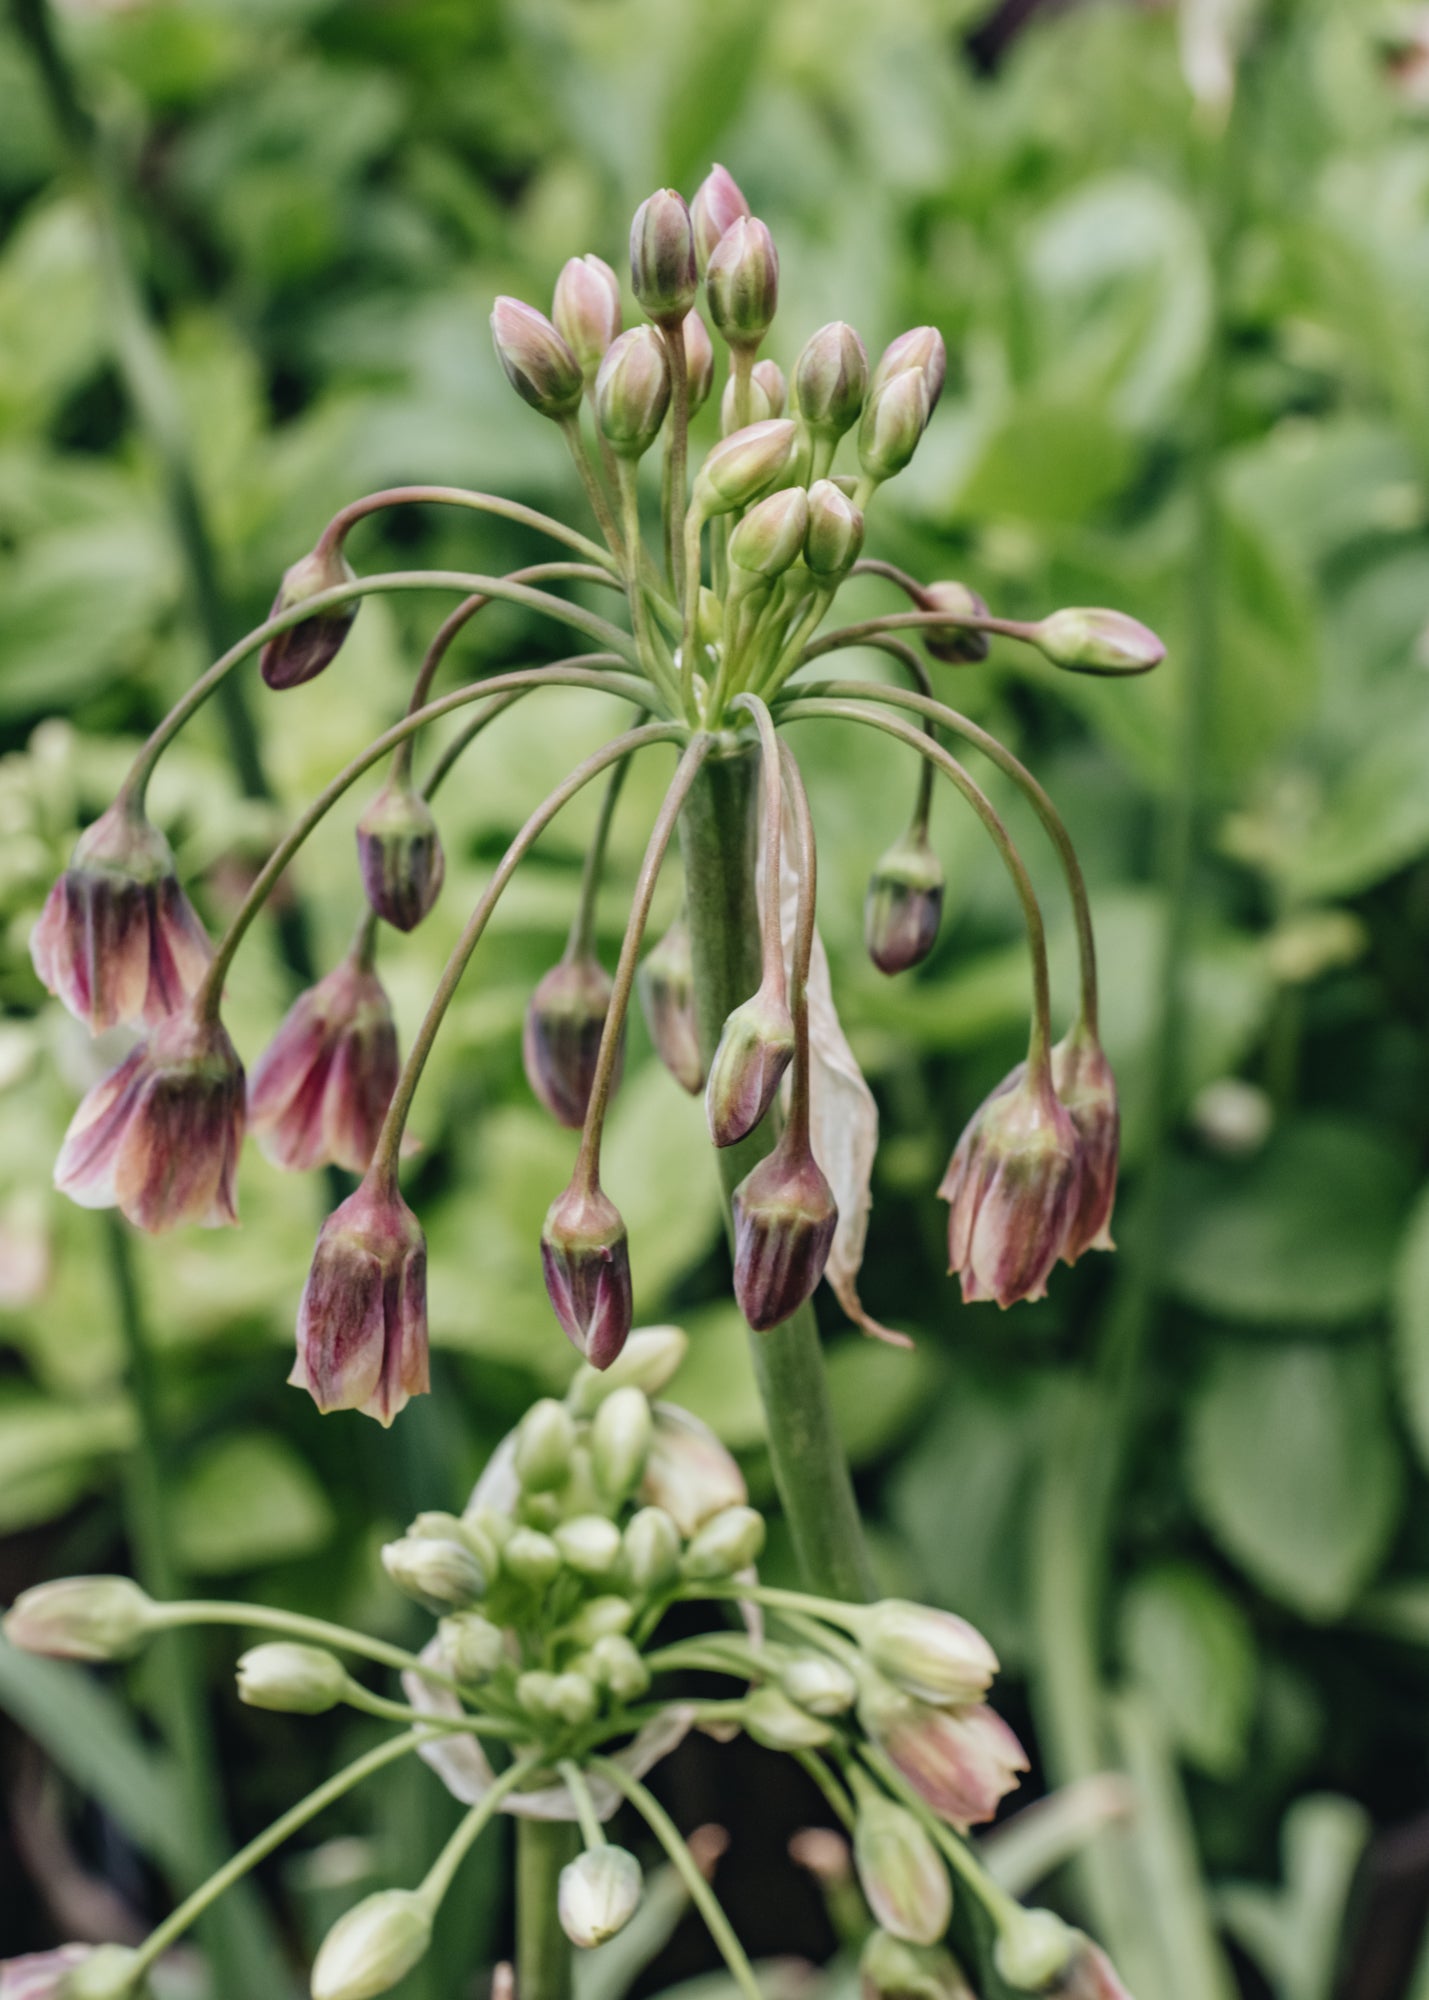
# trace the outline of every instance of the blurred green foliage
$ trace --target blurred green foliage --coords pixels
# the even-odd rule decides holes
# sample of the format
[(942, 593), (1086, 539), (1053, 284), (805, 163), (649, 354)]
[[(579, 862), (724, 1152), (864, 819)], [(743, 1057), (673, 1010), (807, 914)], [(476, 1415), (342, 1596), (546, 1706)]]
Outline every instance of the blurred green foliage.
[[(885, 1121), (864, 1297), (919, 1342), (911, 1357), (862, 1343), (827, 1314), (832, 1385), (886, 1579), (983, 1623), (1001, 1652), (1042, 1786), (1118, 1762), (1138, 1785), (1138, 1818), (1050, 1891), (1108, 1933), (1141, 2000), (1210, 2000), (1235, 1988), (1291, 2000), (1404, 1993), (1428, 1885), (1429, 991), (1429, 141), (1381, 64), (1369, 6), (1313, 0), (1257, 10), (1224, 129), (1187, 94), (1172, 9), (1090, 4), (1039, 14), (986, 75), (962, 43), (980, 8), (922, 0), (520, 1), (245, 0), (73, 7), (57, 24), (117, 169), (126, 244), (174, 368), (230, 636), (262, 616), (278, 575), (345, 498), (402, 478), (475, 483), (568, 512), (578, 503), (555, 437), (509, 395), (484, 332), (496, 291), (545, 300), (562, 259), (590, 247), (619, 265), (625, 217), (651, 187), (727, 161), (780, 243), (784, 295), (770, 350), (787, 365), (815, 324), (846, 316), (874, 347), (911, 322), (938, 323), (954, 356), (947, 395), (911, 472), (873, 513), (869, 547), (929, 577), (958, 575), (1009, 615), (1113, 602), (1168, 638), (1169, 664), (1144, 683), (1082, 683), (999, 648), (986, 668), (941, 671), (943, 692), (1019, 748), (1064, 808), (1091, 878), (1127, 1143), (1120, 1257), (1060, 1275), (1044, 1305), (963, 1310), (944, 1276), (936, 1180), (964, 1118), (1019, 1051), (1026, 977), (1001, 868), (972, 823), (941, 802), (934, 823), (951, 879), (942, 944), (919, 975), (890, 984), (861, 955), (863, 881), (905, 815), (913, 779), (895, 747), (804, 727), (836, 995)], [(33, 980), (25, 939), (75, 833), (107, 800), (135, 740), (206, 662), (159, 464), (116, 371), (90, 207), (18, 34), (0, 35), (0, 1000), (0, 1596), (45, 1573), (124, 1565), (136, 1426), (103, 1223), (46, 1193), (57, 1138), (97, 1058)], [(525, 1401), (572, 1365), (542, 1296), (535, 1238), (572, 1149), (529, 1100), (517, 1049), (525, 995), (560, 950), (591, 816), (574, 809), (522, 871), (468, 977), (419, 1099), (411, 1184), (431, 1237), (435, 1395), (384, 1436), (284, 1388), (294, 1306), (328, 1189), (244, 1162), (242, 1231), (133, 1246), (160, 1372), (166, 1475), (181, 1565), (209, 1585), (402, 1629), (403, 1611), (373, 1580), (373, 1545), (417, 1506), (449, 1505)], [(296, 805), (398, 711), (438, 604), (371, 600), (334, 674), (280, 699), (247, 689), (273, 797), (244, 792), (220, 715), (208, 710), (162, 767), (153, 801), (214, 924)], [(630, 1225), (639, 1319), (678, 1318), (696, 1338), (681, 1394), (759, 1469), (759, 1408), (733, 1307), (700, 1108), (675, 1092), (637, 1029), (610, 1136), (608, 1178)], [(533, 800), (607, 727), (600, 700), (517, 708), (442, 794), (449, 883), (432, 920), (381, 960), (407, 1035), (487, 868)], [(168, 1767), (112, 1708), (0, 1654), (0, 1699), (161, 1871), (176, 1869)], [(336, 1846), (268, 1878), (304, 1936), (370, 1877), (414, 1881), (447, 1810), (414, 1773), (392, 1776)], [(235, 1826), (250, 1831), (336, 1754), (336, 1733), (240, 1710), (222, 1644), (205, 1652)], [(498, 569), (530, 557), (501, 524), (430, 516), (364, 529), (355, 559)], [(340, 952), (360, 909), (349, 813), (338, 812), (294, 871), (319, 966)], [(507, 1934), (492, 1860), (437, 1954), (402, 1990), (446, 2000)], [(288, 1003), (293, 977), (272, 929), (246, 946), (230, 983), (229, 1028), (251, 1061)], [(657, 782), (637, 769), (620, 807), (602, 916), (613, 949)], [(462, 638), (463, 673), (547, 655), (519, 614), (494, 607)], [(1071, 938), (1033, 822), (993, 783), (1055, 916), (1054, 978), (1069, 999)], [(764, 1884), (736, 1877), (735, 1912), (758, 1950), (787, 1946)], [(0, 1917), (0, 1951), (42, 1943), (60, 1916), (27, 1895)], [(699, 1810), (747, 1833), (748, 1803), (703, 1778)]]

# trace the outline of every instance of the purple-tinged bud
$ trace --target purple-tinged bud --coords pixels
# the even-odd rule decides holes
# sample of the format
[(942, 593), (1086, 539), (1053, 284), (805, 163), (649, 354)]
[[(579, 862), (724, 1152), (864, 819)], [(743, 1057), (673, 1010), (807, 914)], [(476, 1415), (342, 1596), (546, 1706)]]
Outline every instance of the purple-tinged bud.
[(765, 1331), (783, 1322), (813, 1294), (824, 1272), (839, 1215), (833, 1192), (806, 1142), (792, 1146), (787, 1130), (776, 1147), (735, 1189), (732, 1200), (735, 1239), (734, 1290), (744, 1318), (755, 1331)]
[(639, 1906), (643, 1891), (643, 1875), (637, 1859), (625, 1849), (608, 1844), (586, 1851), (559, 1872), (558, 1913), (561, 1928), (572, 1944), (584, 1949), (598, 1946), (621, 1931)]
[(748, 576), (771, 580), (783, 573), (802, 555), (809, 524), (808, 498), (804, 488), (795, 486), (769, 495), (754, 505), (735, 526), (728, 543), (729, 564)]
[(622, 334), (613, 344), (600, 365), (595, 387), (596, 420), (610, 447), (621, 457), (636, 461), (654, 444), (669, 407), (671, 389), (668, 360), (661, 336), (655, 328), (645, 325)]
[(829, 1724), (791, 1701), (779, 1687), (769, 1684), (752, 1691), (740, 1704), (740, 1717), (747, 1734), (763, 1747), (782, 1752), (817, 1749), (832, 1741), (834, 1732)]
[(864, 536), (864, 518), (858, 507), (831, 479), (821, 479), (808, 488), (809, 527), (804, 550), (804, 561), (811, 574), (822, 579), (834, 579), (846, 574), (861, 552)]
[(736, 219), (722, 235), (710, 255), (705, 275), (710, 316), (716, 328), (732, 348), (759, 346), (777, 311), (779, 270), (778, 258), (771, 234), (764, 222), (747, 214)]
[(288, 1382), (309, 1391), (321, 1412), (354, 1408), (388, 1426), (412, 1396), (429, 1390), (425, 1239), (417, 1220), (394, 1186), (368, 1178), (327, 1218), (320, 1233), (298, 1313), (296, 1361)]
[(638, 209), (632, 223), (630, 238), (631, 275), (635, 296), (649, 319), (662, 326), (678, 326), (694, 303), (698, 286), (694, 231), (688, 206), (676, 191), (664, 188), (647, 198)]
[(895, 375), (882, 386), (872, 389), (864, 409), (858, 432), (858, 453), (861, 466), (866, 475), (881, 482), (894, 476), (909, 465), (929, 420), (931, 405), (923, 371), (913, 369)]
[(1047, 1990), (1051, 2000), (1131, 2000), (1130, 1994), (1105, 1951), (1078, 1931), (1070, 1959), (1059, 1976)]
[(819, 329), (806, 344), (793, 368), (795, 405), (807, 428), (817, 437), (836, 443), (859, 418), (868, 391), (869, 367), (866, 349), (855, 329), (838, 320)]
[(888, 1599), (875, 1603), (861, 1618), (856, 1631), (865, 1656), (892, 1682), (906, 1692), (935, 1705), (962, 1705), (982, 1700), (998, 1670), (998, 1660), (990, 1644), (976, 1628), (958, 1615), (904, 1600)]
[(1014, 1731), (985, 1703), (949, 1710), (934, 1707), (900, 1691), (880, 1678), (868, 1677), (857, 1710), (864, 1731), (888, 1756), (924, 1801), (941, 1817), (959, 1828), (992, 1819), (1002, 1797), (1014, 1788), (1029, 1764)]
[(551, 1204), (542, 1231), (542, 1261), (548, 1297), (568, 1338), (591, 1366), (603, 1370), (619, 1355), (632, 1325), (632, 1294), (626, 1228), (616, 1208), (598, 1186), (586, 1187), (577, 1179)]
[(882, 855), (870, 878), (865, 901), (865, 941), (870, 958), (878, 969), (891, 977), (926, 960), (936, 941), (943, 907), (944, 877), (942, 866), (921, 825), (913, 827)]
[(710, 1429), (697, 1418), (674, 1405), (659, 1403), (654, 1406), (654, 1429), (639, 1496), (651, 1510), (663, 1510), (683, 1536), (692, 1536), (705, 1521), (727, 1508), (745, 1503), (749, 1495), (737, 1461)]
[(976, 2000), (972, 1989), (951, 1954), (941, 1946), (915, 1946), (902, 1941), (881, 1930), (873, 1930), (862, 1950), (859, 1969), (862, 2000)]
[(786, 1695), (800, 1707), (819, 1718), (831, 1718), (845, 1713), (853, 1707), (857, 1697), (857, 1684), (852, 1674), (841, 1663), (824, 1654), (812, 1652), (791, 1658), (780, 1672), (780, 1682)]
[(1076, 1204), (1069, 1221), (1062, 1256), (1071, 1265), (1087, 1249), (1111, 1250), (1115, 1247), (1109, 1230), (1118, 1178), (1120, 1128), (1118, 1097), (1114, 1075), (1095, 1034), (1080, 1024), (1052, 1049), (1052, 1084), (1081, 1141), (1082, 1168)]
[[(271, 690), (284, 691), (314, 679), (331, 664), (353, 625), (359, 609), (359, 600), (353, 599), (321, 611), (290, 626), (266, 641), (259, 655), (262, 680)], [(285, 571), (268, 616), (277, 617), (328, 590), (355, 582), (356, 574), (339, 549), (319, 546)]]
[(588, 383), (592, 381), (607, 350), (622, 330), (622, 309), (619, 282), (613, 269), (598, 256), (591, 253), (569, 259), (558, 276), (554, 292), (552, 318), (556, 329), (574, 355)]
[(3, 1635), (12, 1646), (30, 1653), (84, 1662), (124, 1660), (132, 1656), (159, 1623), (154, 1603), (137, 1584), (121, 1576), (79, 1576), (41, 1584), (22, 1592), (3, 1619)]
[(694, 503), (706, 519), (745, 507), (767, 490), (788, 466), (797, 442), (797, 426), (789, 419), (771, 419), (749, 425), (720, 440), (706, 456), (694, 483)]
[(681, 1568), (685, 1577), (698, 1581), (720, 1580), (736, 1575), (756, 1562), (764, 1547), (767, 1530), (762, 1515), (747, 1505), (741, 1504), (724, 1509), (705, 1522), (692, 1538), (682, 1560)]
[(399, 1072), (396, 1031), (387, 995), (377, 975), (353, 953), (295, 1002), (248, 1080), (248, 1119), (254, 1136), (266, 1156), (285, 1169), (304, 1172), (329, 1163), (362, 1174), (369, 1166)]
[(1051, 663), (1066, 670), (1104, 676), (1135, 675), (1154, 669), (1165, 657), (1165, 645), (1154, 632), (1134, 618), (1114, 610), (1098, 608), (1066, 608), (1049, 615), (1031, 629), (1031, 640)]
[[(671, 1583), (678, 1574), (681, 1548), (680, 1531), (669, 1513), (661, 1506), (648, 1505), (639, 1509), (626, 1525), (622, 1538), (624, 1570), (633, 1588), (650, 1595)], [(642, 1491), (648, 1483), (648, 1453), (647, 1468), (642, 1478)]]
[(1010, 1912), (994, 1946), (994, 1965), (1000, 1977), (1019, 1991), (1041, 1993), (1054, 1986), (1068, 1969), (1080, 1935), (1051, 1910), (1018, 1908), (1014, 1914)]
[(980, 1107), (959, 1140), (938, 1193), (949, 1205), (949, 1270), (960, 1275), (964, 1302), (993, 1299), (1004, 1309), (1020, 1300), (1045, 1297), (1047, 1279), (1062, 1252), (1081, 1201), (1082, 1150), (1075, 1126), (1045, 1077), (1037, 1079), (1015, 1072)]
[(921, 370), (925, 377), (930, 413), (941, 397), (947, 374), (947, 352), (943, 337), (937, 328), (922, 325), (895, 338), (884, 351), (875, 369), (869, 385), (870, 396), (874, 395), (896, 376), (914, 370)]
[[(964, 664), (980, 662), (988, 656), (990, 642), (986, 632), (950, 624), (948, 628), (924, 627), (920, 634), (925, 649), (931, 658), (947, 664)], [(956, 616), (988, 617), (988, 605), (978, 594), (957, 581), (940, 581), (924, 587), (917, 598), (918, 609), (925, 611), (946, 611)]]
[(424, 1957), (430, 1945), (432, 1920), (428, 1903), (418, 1891), (388, 1890), (370, 1895), (339, 1919), (323, 1940), (311, 1973), (311, 2000), (372, 2000), (391, 1989)]
[(751, 372), (751, 383), (754, 389), (761, 394), (769, 417), (778, 418), (784, 415), (788, 397), (787, 382), (782, 370), (776, 362), (768, 357), (755, 364)]
[[(533, 1092), (554, 1118), (566, 1128), (577, 1129), (585, 1122), (613, 985), (608, 975), (591, 954), (582, 953), (559, 963), (539, 981), (526, 1010), (522, 1044), (523, 1065)], [(623, 1056), (623, 1035), (611, 1086), (618, 1082)]]
[(854, 1857), (859, 1880), (875, 1920), (888, 1933), (907, 1943), (932, 1946), (944, 1936), (951, 1918), (952, 1892), (947, 1870), (926, 1831), (912, 1812), (885, 1796), (860, 1776), (854, 1780), (858, 1809), (854, 1832)]
[(711, 1067), (705, 1095), (708, 1123), (713, 1143), (721, 1147), (738, 1143), (762, 1121), (794, 1054), (795, 1038), (792, 1018), (785, 1000), (772, 997), (763, 986), (727, 1018)]
[(397, 782), (384, 786), (368, 804), (357, 824), (357, 843), (363, 886), (369, 905), (377, 915), (401, 932), (410, 932), (427, 915), (441, 890), (446, 865), (436, 822), (427, 801), (408, 784)]
[(159, 1024), (194, 995), (212, 959), (212, 947), (203, 926), (179, 884), (170, 843), (138, 810), (118, 801), (79, 837), (69, 866), (51, 890), (29, 943), (34, 966), (42, 984), (97, 1035), (118, 1024)]
[(199, 1019), (188, 1009), (158, 1024), (121, 1065), (91, 1089), (74, 1114), (56, 1163), (54, 1184), (82, 1207), (117, 1206), (134, 1225), (155, 1234), (185, 1223), (218, 1226), (237, 1222), (234, 1181), (244, 1128), (244, 1070), (221, 1023)]
[(564, 1404), (553, 1398), (541, 1398), (529, 1407), (514, 1434), (513, 1470), (524, 1492), (533, 1493), (553, 1491), (563, 1486), (570, 1477), (576, 1441), (575, 1420)]
[(559, 422), (578, 412), (584, 391), (585, 380), (580, 361), (560, 333), (542, 313), (523, 302), (507, 296), (497, 297), (490, 318), (494, 345), (507, 379), (524, 401), (544, 416)]
[(695, 1010), (692, 956), (688, 927), (683, 915), (675, 921), (641, 966), (636, 980), (642, 1009), (655, 1051), (675, 1080), (691, 1095), (698, 1095), (704, 1086), (705, 1074), (699, 1043), (698, 1023)]
[(748, 202), (733, 178), (724, 167), (716, 163), (701, 184), (690, 207), (700, 272), (704, 273), (716, 247), (723, 236), (736, 222), (750, 213)]
[(711, 337), (700, 314), (691, 309), (683, 323), (683, 339), (686, 359), (688, 412), (692, 416), (706, 403), (712, 391), (714, 378), (714, 352)]
[(351, 1684), (347, 1673), (336, 1655), (322, 1648), (282, 1641), (263, 1644), (248, 1650), (237, 1662), (237, 1693), (244, 1704), (264, 1710), (314, 1715), (328, 1712), (344, 1700)]
[(603, 1401), (592, 1420), (589, 1441), (591, 1468), (598, 1489), (608, 1500), (623, 1501), (641, 1480), (653, 1430), (653, 1418), (647, 1397), (637, 1387), (620, 1387)]

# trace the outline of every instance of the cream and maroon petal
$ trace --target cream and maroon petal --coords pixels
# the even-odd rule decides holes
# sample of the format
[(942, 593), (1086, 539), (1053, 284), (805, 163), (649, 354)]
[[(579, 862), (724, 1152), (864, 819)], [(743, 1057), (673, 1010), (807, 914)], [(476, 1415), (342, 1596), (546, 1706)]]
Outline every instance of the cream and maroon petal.
[(92, 1088), (77, 1108), (66, 1133), (54, 1170), (54, 1184), (78, 1204), (90, 1208), (116, 1205), (115, 1159), (140, 1089), (139, 1079), (147, 1064), (147, 1049), (142, 1043), (117, 1067)]
[(382, 1379), (385, 1351), (384, 1277), (378, 1258), (345, 1244), (335, 1255), (320, 1239), (300, 1304), (298, 1322), (298, 1354), (289, 1382), (307, 1389), (322, 1413), (345, 1408), (366, 1409)]

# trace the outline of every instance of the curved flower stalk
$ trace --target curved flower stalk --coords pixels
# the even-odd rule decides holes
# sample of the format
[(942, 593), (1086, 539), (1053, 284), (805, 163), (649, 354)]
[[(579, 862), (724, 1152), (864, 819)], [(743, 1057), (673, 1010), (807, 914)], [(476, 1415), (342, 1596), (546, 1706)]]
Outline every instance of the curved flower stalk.
[[(71, 1947), (0, 1967), (0, 1993), (28, 2000), (137, 2000), (148, 1972), (217, 1897), (338, 1799), (396, 1760), (417, 1753), (467, 1812), (418, 1886), (371, 1893), (333, 1924), (311, 1967), (314, 2000), (364, 2000), (389, 1990), (426, 1954), (436, 1916), (472, 1846), (499, 1817), (576, 1826), (581, 1850), (552, 1884), (548, 1911), (575, 1948), (590, 1949), (622, 1930), (642, 1901), (645, 1874), (636, 1848), (653, 1839), (679, 1870), (745, 2000), (760, 1996), (746, 1953), (682, 1834), (642, 1781), (695, 1727), (724, 1742), (739, 1733), (806, 1766), (851, 1837), (875, 1966), (895, 1947), (943, 1954), (955, 1892), (982, 1904), (1003, 1979), (1022, 1992), (1117, 1994), (1103, 1956), (1049, 1912), (1023, 1910), (989, 1877), (966, 1833), (990, 1818), (1026, 1763), (1015, 1737), (988, 1704), (998, 1662), (983, 1636), (956, 1615), (895, 1599), (859, 1607), (760, 1584), (755, 1566), (766, 1534), (732, 1457), (696, 1420), (660, 1398), (686, 1351), (683, 1335), (668, 1327), (633, 1333), (611, 1370), (579, 1369), (564, 1400), (537, 1401), (499, 1449), (463, 1512), (423, 1512), (381, 1555), (389, 1582), (434, 1618), (433, 1636), (417, 1656), (361, 1633), (265, 1605), (155, 1601), (124, 1578), (72, 1578), (24, 1593), (3, 1621), (10, 1644), (65, 1660), (129, 1659), (157, 1633), (186, 1625), (224, 1625), (265, 1634), (237, 1660), (237, 1693), (250, 1708), (307, 1717), (346, 1706), (390, 1726), (388, 1735), (263, 1830), (134, 1947)], [(361, 1661), (401, 1671), (400, 1689), (373, 1687)], [(742, 1630), (723, 1621), (735, 1604), (762, 1614)], [(723, 1685), (715, 1695), (688, 1693), (691, 1671)], [(678, 1606), (681, 1637), (668, 1640), (662, 1626)], [(708, 1629), (689, 1629), (701, 1605)]]

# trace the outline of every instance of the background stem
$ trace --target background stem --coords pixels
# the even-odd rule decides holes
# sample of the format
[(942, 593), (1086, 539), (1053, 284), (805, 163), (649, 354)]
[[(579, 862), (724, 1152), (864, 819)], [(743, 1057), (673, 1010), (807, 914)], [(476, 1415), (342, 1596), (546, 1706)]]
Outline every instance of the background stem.
[(520, 2000), (570, 2000), (572, 1984), (571, 1948), (556, 1918), (559, 1877), (562, 1868), (575, 1858), (580, 1848), (580, 1831), (574, 1823), (521, 1818), (517, 1820), (516, 1906), (517, 1913), (516, 1988)]

